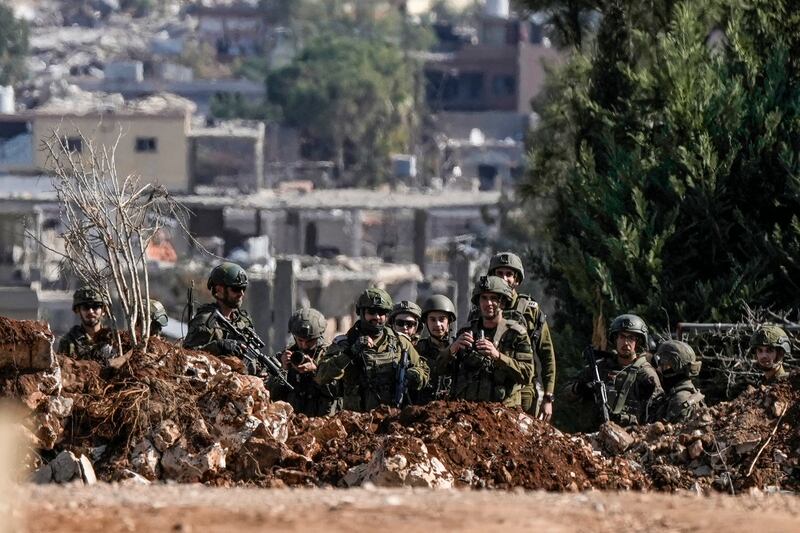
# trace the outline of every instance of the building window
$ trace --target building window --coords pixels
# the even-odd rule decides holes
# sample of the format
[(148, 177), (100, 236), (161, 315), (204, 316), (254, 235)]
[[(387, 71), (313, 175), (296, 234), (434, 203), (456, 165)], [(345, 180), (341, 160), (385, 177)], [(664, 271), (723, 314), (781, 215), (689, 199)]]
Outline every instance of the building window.
[(463, 73), (459, 80), (465, 89), (465, 95), (467, 100), (480, 100), (483, 95), (483, 91), (484, 75), (481, 73)]
[(63, 146), (67, 152), (71, 152), (82, 153), (82, 139), (79, 137), (64, 137), (63, 140)]
[(135, 152), (157, 152), (157, 139), (153, 137), (137, 137), (135, 141)]
[(513, 75), (497, 75), (493, 77), (492, 83), (494, 95), (500, 97), (514, 96), (516, 85), (516, 77)]

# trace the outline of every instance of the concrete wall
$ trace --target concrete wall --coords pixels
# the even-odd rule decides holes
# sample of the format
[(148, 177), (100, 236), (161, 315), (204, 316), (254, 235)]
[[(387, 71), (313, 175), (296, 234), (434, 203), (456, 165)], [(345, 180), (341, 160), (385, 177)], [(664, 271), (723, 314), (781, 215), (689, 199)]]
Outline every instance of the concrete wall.
[[(117, 175), (122, 177), (132, 174), (141, 176), (145, 182), (158, 183), (175, 192), (189, 191), (188, 150), (187, 135), (189, 128), (189, 115), (159, 116), (146, 115), (132, 116), (105, 115), (63, 116), (42, 115), (35, 117), (33, 124), (36, 168), (47, 169), (53, 165), (48, 161), (48, 154), (39, 149), (42, 141), (52, 137), (55, 131), (59, 137), (77, 138), (81, 132), (97, 146), (112, 147), (121, 133), (116, 153)], [(136, 138), (154, 138), (156, 143), (155, 151), (136, 151)], [(89, 150), (84, 145), (82, 152), (86, 158)]]

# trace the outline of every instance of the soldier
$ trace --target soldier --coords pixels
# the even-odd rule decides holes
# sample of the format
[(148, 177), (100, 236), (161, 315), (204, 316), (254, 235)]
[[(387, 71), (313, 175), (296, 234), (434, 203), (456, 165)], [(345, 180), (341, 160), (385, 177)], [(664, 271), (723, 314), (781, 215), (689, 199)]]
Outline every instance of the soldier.
[[(634, 425), (645, 421), (647, 404), (654, 394), (663, 393), (658, 375), (645, 356), (648, 345), (648, 329), (645, 323), (639, 316), (624, 313), (613, 320), (609, 332), (609, 341), (615, 347), (610, 353), (606, 352), (597, 362), (600, 378), (606, 383), (610, 418), (621, 425)], [(593, 399), (593, 390), (589, 384), (594, 380), (594, 370), (587, 366), (580, 372), (575, 381), (568, 385), (567, 389), (570, 394), (579, 399)]]
[(556, 375), (556, 365), (554, 348), (545, 314), (531, 296), (517, 293), (517, 289), (524, 279), (524, 268), (520, 257), (510, 252), (503, 252), (494, 255), (490, 261), (488, 274), (500, 277), (511, 287), (513, 295), (510, 303), (503, 313), (505, 318), (514, 320), (525, 326), (533, 349), (535, 368), (535, 381), (524, 386), (522, 390), (522, 404), (525, 411), (544, 420), (550, 420), (552, 416)]
[(788, 336), (784, 330), (778, 326), (765, 324), (758, 327), (750, 339), (750, 352), (755, 355), (757, 364), (764, 372), (762, 379), (764, 383), (772, 383), (776, 381), (785, 379), (788, 373), (783, 366), (784, 356), (791, 353), (791, 347)]
[(163, 305), (160, 301), (153, 299), (149, 299), (149, 309), (151, 320), (149, 332), (150, 332), (150, 336), (160, 336), (163, 328), (168, 324), (168, 317), (165, 309)]
[(420, 337), (418, 333), (422, 327), (420, 322), (422, 311), (420, 307), (414, 302), (404, 300), (395, 304), (389, 318), (389, 324), (396, 333), (402, 333), (408, 336), (412, 341), (415, 346)]
[(243, 268), (236, 264), (227, 261), (213, 268), (208, 279), (207, 286), (216, 302), (200, 306), (188, 326), (188, 331), (183, 343), (184, 348), (203, 350), (219, 356), (233, 355), (241, 358), (243, 349), (240, 343), (233, 339), (228, 338), (226, 331), (219, 325), (215, 315), (217, 310), (238, 329), (252, 329), (253, 325), (248, 313), (241, 308), (248, 283), (247, 275)]
[(81, 323), (72, 327), (58, 342), (58, 352), (77, 358), (90, 358), (93, 351), (99, 347), (98, 334), (102, 328), (102, 323), (107, 311), (102, 294), (98, 289), (88, 286), (84, 286), (74, 291), (72, 310), (78, 317)]
[(406, 335), (394, 331), (386, 325), (387, 315), (392, 309), (392, 300), (384, 290), (371, 288), (364, 291), (357, 300), (356, 307), (359, 318), (347, 333), (336, 338), (318, 365), (316, 380), (320, 385), (327, 385), (339, 379), (342, 387), (344, 409), (356, 411), (368, 411), (380, 405), (396, 405), (399, 398), (407, 396), (405, 392), (419, 390), (428, 384), (429, 370)]
[(450, 299), (443, 295), (436, 294), (431, 296), (426, 299), (421, 310), (421, 319), (426, 327), (426, 331), (416, 345), (416, 350), (431, 370), (429, 384), (416, 394), (413, 399), (415, 404), (424, 404), (437, 399), (445, 399), (449, 394), (451, 381), (447, 376), (440, 375), (437, 371), (437, 360), (441, 357), (447, 355), (451, 341), (451, 333), (452, 327), (456, 322), (456, 314), (454, 305)]
[(283, 368), (287, 373), (287, 380), (294, 388), (291, 392), (276, 377), (270, 377), (267, 384), (273, 399), (286, 401), (291, 404), (295, 411), (311, 417), (331, 415), (337, 411), (336, 383), (324, 386), (317, 384), (314, 378), (317, 370), (317, 366), (327, 347), (324, 342), (324, 334), (328, 324), (323, 314), (314, 309), (299, 309), (293, 313), (288, 322), (288, 329), (295, 342), (280, 355)]
[(495, 276), (481, 276), (472, 293), (472, 303), (480, 309), (480, 316), (460, 331), (458, 337), (440, 357), (437, 363), (437, 370), (441, 374), (449, 374), (452, 378), (451, 397), (474, 401), (501, 402), (508, 407), (521, 406), (521, 388), (530, 383), (534, 376), (533, 357), (529, 339), (524, 326), (503, 316), (503, 310), (513, 299), (513, 291), (505, 281)]
[(697, 408), (705, 407), (704, 396), (693, 384), (692, 377), (698, 377), (702, 363), (696, 359), (695, 353), (691, 346), (681, 341), (669, 340), (659, 346), (655, 357), (658, 363), (664, 390), (662, 394), (654, 395), (648, 408), (648, 421), (662, 420), (671, 423), (686, 422)]

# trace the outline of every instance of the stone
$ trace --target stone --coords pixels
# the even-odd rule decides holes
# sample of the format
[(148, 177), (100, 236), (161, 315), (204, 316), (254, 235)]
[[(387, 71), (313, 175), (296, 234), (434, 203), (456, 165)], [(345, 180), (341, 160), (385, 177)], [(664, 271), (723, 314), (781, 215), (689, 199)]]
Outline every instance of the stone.
[(773, 459), (777, 464), (781, 465), (787, 462), (789, 458), (788, 455), (781, 450), (776, 448), (773, 452)]
[(308, 433), (313, 436), (316, 441), (324, 444), (334, 439), (343, 439), (347, 437), (347, 432), (342, 422), (338, 419), (320, 417), (310, 419), (309, 424)]
[(713, 472), (710, 466), (706, 465), (702, 465), (692, 470), (692, 472), (695, 477), (706, 477), (711, 476)]
[(119, 482), (122, 485), (150, 485), (151, 481), (131, 470), (124, 469), (121, 474), (122, 476)]
[(194, 353), (187, 353), (182, 371), (184, 376), (188, 377), (191, 381), (199, 383), (208, 383), (218, 372), (209, 358), (205, 355)]
[(52, 471), (52, 478), (55, 483), (66, 483), (81, 477), (80, 462), (78, 458), (71, 452), (65, 450), (60, 453), (49, 464)]
[(293, 414), (293, 409), (291, 405), (285, 402), (279, 401), (270, 404), (269, 413), (263, 420), (264, 427), (271, 436), (276, 440), (280, 442), (286, 442), (288, 437), (289, 425), (289, 420)]
[(523, 435), (527, 436), (531, 435), (534, 422), (533, 418), (529, 415), (525, 413), (519, 413), (517, 417), (517, 421), (519, 428)]
[(760, 441), (759, 439), (757, 439), (736, 443), (733, 445), (738, 455), (744, 455), (752, 451), (759, 445)]
[(362, 484), (366, 475), (369, 465), (368, 463), (362, 463), (349, 468), (342, 481), (346, 487), (354, 487)]
[(787, 403), (779, 400), (775, 400), (772, 404), (770, 408), (770, 412), (773, 417), (778, 417), (782, 415), (785, 411), (787, 407)]
[(50, 464), (46, 464), (37, 469), (32, 473), (31, 478), (31, 482), (38, 484), (50, 484), (53, 480), (53, 473), (52, 468)]
[(135, 446), (131, 452), (129, 460), (133, 470), (148, 479), (154, 480), (159, 478), (159, 464), (162, 456), (150, 440), (144, 439)]
[(701, 456), (704, 451), (702, 441), (698, 439), (691, 443), (687, 449), (688, 454), (691, 459), (695, 459)]
[[(454, 482), (454, 478), (439, 459), (430, 456), (427, 448), (422, 440), (415, 437), (395, 438), (389, 437), (384, 439), (368, 464), (360, 483), (370, 482), (376, 486), (391, 487), (403, 486), (437, 488), (451, 488)], [(391, 452), (398, 449), (403, 452)]]
[(598, 437), (604, 448), (612, 455), (618, 455), (623, 453), (634, 443), (634, 438), (624, 429), (614, 422), (607, 422), (602, 425), (599, 432)]
[(185, 443), (180, 442), (164, 452), (161, 459), (161, 465), (165, 478), (183, 482), (200, 482), (208, 475), (215, 475), (226, 468), (226, 453), (224, 449), (219, 443), (215, 443), (198, 453), (192, 453), (186, 449)]
[(81, 474), (82, 479), (85, 484), (90, 485), (97, 483), (97, 478), (95, 474), (93, 466), (91, 462), (85, 455), (81, 455), (79, 459), (79, 463)]
[(58, 418), (65, 418), (71, 414), (74, 403), (72, 398), (56, 396), (48, 396), (44, 402), (45, 406), (44, 408), (45, 412), (49, 413)]
[(171, 419), (167, 419), (162, 421), (154, 431), (152, 437), (152, 443), (159, 452), (163, 452), (177, 442), (181, 435), (180, 429), (177, 423)]
[(41, 332), (35, 332), (28, 341), (21, 343), (4, 343), (0, 344), (0, 367), (13, 366), (19, 369), (30, 370), (46, 370), (54, 368), (57, 365), (52, 346), (53, 342), (53, 334), (47, 335)]

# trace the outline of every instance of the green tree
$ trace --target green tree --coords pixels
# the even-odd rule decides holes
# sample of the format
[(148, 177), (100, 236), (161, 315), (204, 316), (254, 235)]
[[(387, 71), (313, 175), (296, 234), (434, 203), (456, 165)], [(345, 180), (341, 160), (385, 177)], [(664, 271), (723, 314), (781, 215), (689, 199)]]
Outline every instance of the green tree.
[[(531, 136), (529, 172), (521, 191), (532, 201), (547, 198), (554, 206), (543, 224), (548, 251), (535, 268), (559, 302), (555, 330), (600, 334), (609, 318), (624, 311), (635, 312), (662, 329), (679, 321), (723, 321), (738, 318), (742, 304), (791, 308), (800, 300), (800, 86), (800, 18), (791, 2), (758, 0), (750, 3), (668, 1), (646, 3), (651, 13), (630, 2), (610, 1), (601, 5), (602, 20), (592, 47), (572, 48), (571, 60), (553, 76), (537, 107), (542, 120)], [(565, 367), (578, 366), (576, 346), (559, 346)]]
[(268, 102), (279, 108), (283, 122), (299, 129), (303, 137), (305, 157), (333, 160), (343, 183), (367, 185), (378, 183), (387, 176), (389, 152), (407, 150), (409, 127), (414, 116), (413, 81), (410, 66), (398, 48), (384, 43), (349, 37), (329, 37), (312, 40), (289, 66), (270, 73), (267, 80)]
[(12, 9), (4, 3), (0, 1), (0, 85), (12, 85), (24, 79), (26, 75), (25, 61), (27, 57), (29, 48), (29, 30), (26, 22), (15, 17)]

